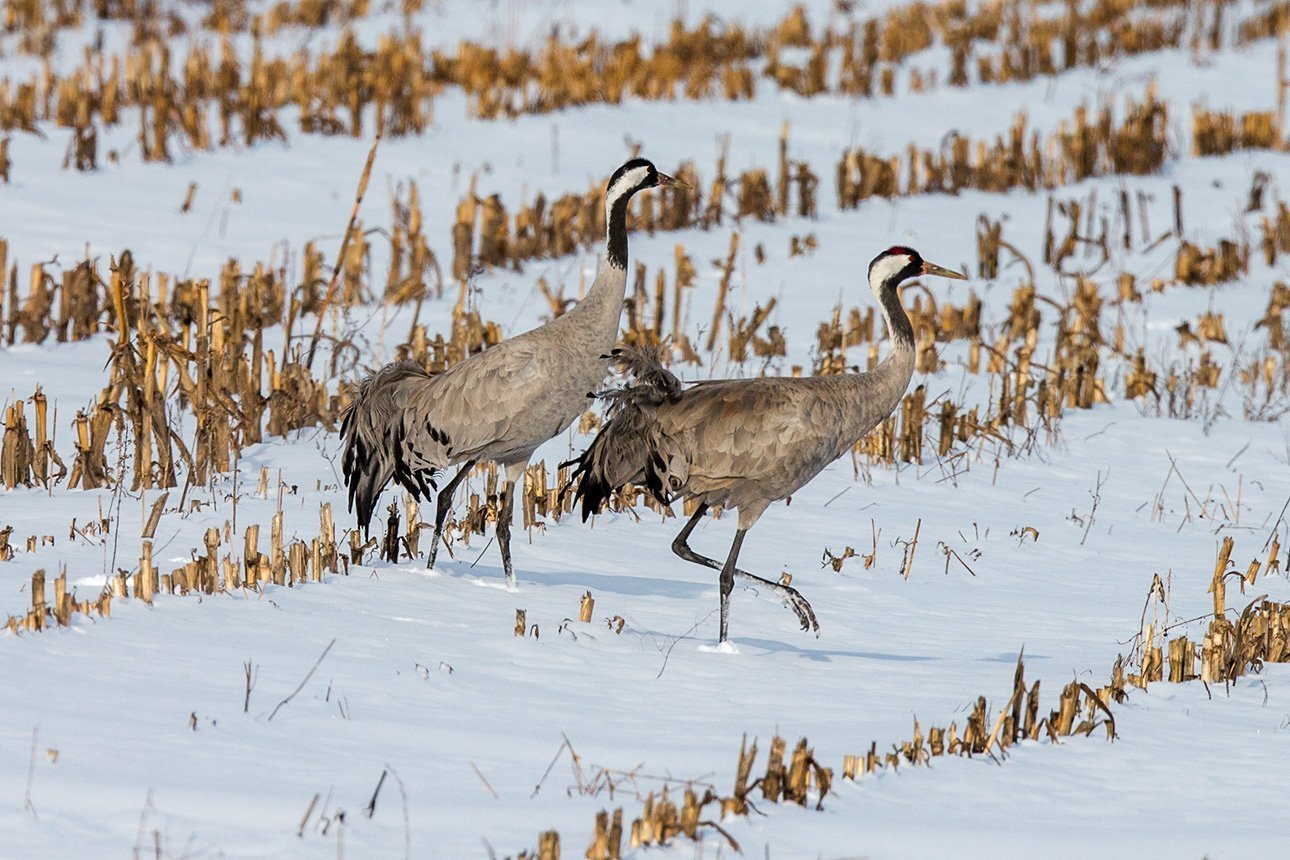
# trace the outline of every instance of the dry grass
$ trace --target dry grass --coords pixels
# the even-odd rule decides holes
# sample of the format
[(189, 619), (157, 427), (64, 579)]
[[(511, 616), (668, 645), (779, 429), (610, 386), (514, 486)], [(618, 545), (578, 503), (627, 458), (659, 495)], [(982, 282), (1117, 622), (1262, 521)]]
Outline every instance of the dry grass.
[[(1290, 3), (1266, 3), (1231, 23), (1232, 3), (1072, 4), (922, 3), (819, 28), (798, 8), (774, 26), (754, 31), (706, 19), (691, 29), (677, 23), (660, 43), (551, 40), (529, 53), (465, 43), (448, 52), (427, 51), (415, 30), (393, 33), (366, 50), (348, 30), (333, 47), (273, 57), (261, 40), (285, 27), (315, 27), (368, 14), (367, 0), (301, 0), (253, 17), (239, 0), (214, 3), (203, 26), (220, 35), (217, 45), (171, 43), (182, 21), (154, 21), (145, 3), (107, 3), (107, 15), (135, 22), (134, 39), (119, 55), (90, 49), (80, 69), (0, 82), (0, 182), (9, 177), (8, 137), (50, 121), (75, 130), (65, 166), (86, 171), (119, 154), (100, 150), (103, 130), (137, 119), (137, 150), (145, 160), (168, 160), (178, 152), (285, 137), (288, 115), (303, 133), (362, 135), (367, 114), (390, 136), (420, 134), (433, 124), (435, 99), (449, 86), (466, 91), (473, 114), (488, 119), (549, 112), (594, 101), (751, 98), (760, 87), (864, 97), (949, 86), (1019, 81), (1191, 41), (1197, 52), (1274, 37), (1290, 28)], [(453, 258), (445, 273), (430, 248), (415, 183), (399, 188), (389, 222), (390, 264), (385, 273), (371, 271), (370, 234), (353, 214), (333, 267), (311, 243), (302, 249), (300, 272), (234, 261), (204, 278), (177, 278), (136, 263), (128, 250), (111, 259), (22, 266), (0, 239), (0, 342), (75, 342), (106, 334), (112, 350), (103, 391), (61, 422), (40, 388), (5, 407), (0, 479), (6, 487), (162, 489), (203, 484), (235, 470), (243, 447), (302, 427), (333, 427), (352, 390), (328, 384), (357, 376), (361, 349), (327, 314), (382, 299), (394, 305), (455, 297), (451, 330), (433, 333), (417, 320), (393, 352), (438, 372), (502, 340), (501, 327), (467, 308), (469, 281), (482, 266), (518, 269), (532, 260), (575, 253), (604, 240), (603, 184), (519, 203), (480, 193), (474, 176), (449, 229)], [(1059, 435), (1062, 414), (1124, 396), (1159, 414), (1200, 416), (1207, 394), (1231, 384), (1245, 391), (1248, 418), (1277, 415), (1290, 393), (1290, 286), (1275, 284), (1254, 342), (1234, 349), (1222, 314), (1208, 313), (1178, 328), (1182, 358), (1165, 364), (1131, 343), (1120, 312), (1152, 291), (1227, 283), (1247, 274), (1253, 252), (1271, 266), (1290, 251), (1290, 207), (1266, 197), (1268, 178), (1251, 188), (1249, 210), (1264, 212), (1257, 240), (1237, 236), (1208, 247), (1183, 239), (1181, 188), (1162, 212), (1124, 186), (1109, 211), (1094, 196), (1050, 200), (1043, 247), (1020, 249), (984, 214), (977, 222), (977, 273), (1013, 290), (1005, 315), (990, 321), (975, 293), (957, 305), (909, 290), (919, 373), (935, 373), (953, 356), (991, 392), (976, 404), (919, 386), (852, 452), (856, 469), (925, 462), (951, 479), (971, 464), (1027, 452)], [(674, 171), (690, 185), (638, 197), (628, 219), (631, 231), (731, 230), (727, 254), (717, 261), (714, 302), (685, 316), (687, 293), (700, 279), (693, 255), (678, 243), (670, 267), (637, 265), (627, 311), (626, 342), (671, 345), (671, 359), (695, 365), (788, 355), (774, 300), (737, 316), (727, 299), (742, 257), (766, 258), (738, 232), (746, 222), (815, 217), (821, 176), (832, 176), (840, 208), (916, 194), (1055, 190), (1090, 177), (1155, 174), (1174, 153), (1167, 129), (1172, 107), (1148, 89), (1138, 99), (1084, 106), (1046, 135), (1019, 115), (1007, 132), (989, 139), (955, 135), (933, 150), (912, 145), (892, 154), (849, 149), (824, 166), (792, 160), (788, 126), (769, 165), (732, 173), (723, 150), (706, 179), (692, 162)], [(1013, 743), (1116, 731), (1111, 709), (1135, 688), (1165, 682), (1229, 683), (1269, 662), (1290, 662), (1290, 606), (1257, 596), (1230, 612), (1226, 592), (1282, 570), (1278, 539), (1241, 569), (1230, 537), (1221, 544), (1210, 585), (1215, 609), (1201, 635), (1168, 637), (1170, 627), (1144, 623), (1135, 648), (1098, 688), (1072, 681), (1046, 706), (1018, 658), (1012, 690), (1002, 705), (978, 696), (963, 724), (914, 726), (910, 738), (843, 757), (844, 780), (951, 756), (1004, 758)], [(420, 558), (421, 513), (413, 500), (391, 503), (381, 541), (337, 537), (330, 506), (321, 505), (317, 537), (285, 541), (280, 507), (268, 523), (208, 529), (189, 562), (162, 573), (152, 557), (157, 522), (175, 512), (161, 496), (144, 528), (137, 565), (113, 575), (94, 599), (78, 599), (60, 570), (50, 597), (45, 570), (32, 574), (30, 610), (6, 621), (11, 631), (38, 631), (110, 615), (113, 601), (300, 585), (381, 557), (391, 562)], [(763, 772), (754, 778), (758, 745), (742, 743), (731, 793), (673, 780), (639, 797), (637, 813), (601, 811), (585, 856), (616, 859), (623, 850), (715, 835), (739, 850), (719, 821), (769, 802), (820, 806), (835, 782), (804, 739), (792, 748), (775, 736)], [(1276, 105), (1239, 115), (1193, 106), (1189, 152), (1200, 156), (1285, 147), (1285, 48)], [(879, 358), (880, 327), (871, 307), (838, 307), (816, 329), (812, 364), (788, 368), (793, 375), (850, 373), (859, 347), (871, 369)], [(89, 15), (88, 3), (10, 0), (2, 24), (22, 34), (21, 51), (48, 58), (62, 31)], [(461, 513), (445, 530), (449, 552), (492, 528), (500, 510), (497, 470), (488, 463), (472, 474)], [(526, 530), (569, 514), (566, 473), (538, 462), (525, 475), (521, 509)], [(1163, 245), (1173, 250), (1173, 271), (1149, 280), (1110, 268), (1119, 253)], [(280, 324), (298, 341), (311, 313), (316, 324), (310, 349), (266, 350), (262, 330)], [(0, 562), (57, 542), (57, 535), (18, 536), (0, 529)], [(541, 283), (553, 318), (566, 311), (572, 289)], [(616, 506), (661, 510), (642, 488), (625, 487)], [(107, 516), (69, 528), (70, 536), (102, 536), (116, 524)], [(919, 53), (938, 43), (949, 47), (948, 66), (930, 67)], [(548, 831), (531, 857), (558, 857), (560, 836)], [(321, 339), (331, 344), (331, 365), (314, 371), (310, 357)], [(540, 627), (519, 610), (514, 635), (538, 637)], [(790, 242), (791, 257), (816, 251), (814, 234)], [(596, 603), (588, 592), (579, 604), (578, 623), (590, 623)], [(252, 34), (247, 58), (232, 48), (237, 33)], [(115, 438), (127, 466), (114, 469), (107, 452)], [(1046, 325), (1057, 333), (1041, 354), (1038, 333)], [(1069, 287), (1059, 298), (1040, 291), (1049, 282)], [(837, 571), (855, 550), (825, 558)], [(588, 412), (579, 429), (591, 432), (600, 420)], [(699, 319), (707, 337), (690, 342)]]
[[(1200, 649), (1185, 636), (1166, 640), (1168, 629), (1145, 621), (1130, 659), (1118, 658), (1105, 685), (1097, 689), (1077, 679), (1065, 685), (1051, 707), (1042, 706), (1040, 681), (1027, 685), (1023, 655), (1017, 658), (1011, 693), (1001, 705), (990, 706), (985, 696), (978, 696), (961, 728), (956, 721), (924, 728), (915, 717), (911, 736), (880, 751), (875, 741), (865, 752), (843, 756), (840, 778), (851, 782), (881, 771), (932, 765), (935, 758), (983, 756), (1002, 763), (1012, 746), (1024, 740), (1056, 743), (1073, 736), (1089, 736), (1102, 728), (1108, 741), (1117, 738), (1113, 706), (1128, 699), (1132, 687), (1144, 688), (1165, 681), (1163, 651), (1168, 650), (1168, 682), (1228, 683), (1271, 662), (1290, 662), (1290, 606), (1257, 597), (1238, 614), (1227, 611), (1224, 594), (1228, 579), (1252, 586), (1259, 577), (1281, 573), (1281, 546), (1275, 533), (1265, 546), (1266, 558), (1253, 560), (1243, 571), (1232, 566), (1233, 539), (1225, 538), (1220, 546), (1211, 587), (1215, 609)], [(731, 793), (723, 796), (710, 785), (672, 780), (677, 790), (646, 793), (639, 813), (627, 828), (623, 807), (598, 813), (586, 857), (601, 860), (620, 857), (625, 836), (630, 848), (669, 844), (682, 837), (696, 842), (716, 833), (735, 852), (739, 843), (716, 822), (754, 811), (760, 803), (792, 803), (820, 810), (834, 785), (834, 770), (821, 764), (804, 738), (789, 753), (785, 740), (777, 735), (771, 741), (764, 774), (753, 778), (759, 746), (743, 737)], [(560, 841), (554, 830), (541, 835), (538, 850), (519, 857), (547, 858)], [(599, 778), (583, 793), (597, 794), (603, 784)], [(1157, 576), (1151, 594), (1165, 597)], [(721, 813), (707, 818), (709, 806)]]
[[(72, 624), (76, 614), (110, 618), (113, 601), (132, 597), (150, 604), (158, 594), (203, 595), (261, 590), (270, 585), (293, 587), (308, 582), (321, 582), (327, 573), (347, 573), (350, 563), (362, 564), (366, 548), (353, 539), (348, 555), (339, 551), (330, 503), (320, 505), (318, 537), (286, 541), (283, 534), (282, 487), (278, 488), (278, 510), (269, 523), (268, 553), (261, 552), (261, 524), (248, 525), (239, 535), (232, 521), (225, 521), (222, 528), (207, 528), (201, 546), (191, 550), (192, 561), (163, 574), (154, 563), (152, 536), (161, 517), (185, 513), (177, 507), (165, 510), (168, 494), (160, 496), (144, 529), (139, 561), (133, 572), (117, 571), (94, 599), (78, 599), (67, 590), (67, 571), (59, 571), (52, 603), (47, 600), (45, 570), (36, 570), (31, 579), (31, 609), (23, 616), (9, 616), (4, 626), (12, 632), (35, 631)], [(110, 514), (80, 527), (73, 521), (68, 539), (87, 539), (108, 534), (116, 523)], [(14, 552), (8, 545), (11, 529), (3, 533), (3, 546), (10, 561)], [(28, 552), (35, 552), (36, 535), (28, 539)], [(267, 469), (261, 475), (261, 485), (268, 485)], [(50, 534), (44, 542), (55, 543)]]
[[(132, 39), (118, 52), (90, 45), (80, 67), (55, 71), (50, 64), (25, 79), (0, 79), (0, 131), (30, 131), (48, 120), (75, 130), (65, 163), (79, 170), (95, 169), (101, 156), (99, 136), (137, 112), (137, 150), (144, 160), (170, 160), (179, 149), (201, 149), (283, 138), (293, 119), (302, 133), (364, 135), (364, 114), (374, 113), (390, 136), (420, 135), (433, 124), (436, 99), (449, 87), (463, 90), (472, 114), (487, 120), (550, 112), (590, 103), (642, 99), (749, 99), (764, 84), (807, 97), (827, 93), (859, 98), (895, 94), (902, 76), (909, 91), (1024, 81), (1143, 52), (1187, 46), (1197, 54), (1273, 37), (1286, 28), (1286, 5), (1278, 3), (1247, 11), (1233, 23), (1230, 1), (1198, 6), (1181, 0), (1156, 0), (1148, 11), (1120, 1), (1085, 8), (1068, 4), (967, 4), (951, 0), (898, 6), (876, 16), (843, 16), (823, 26), (812, 25), (799, 7), (774, 26), (753, 30), (707, 18), (690, 27), (673, 20), (667, 37), (648, 45), (639, 36), (612, 42), (593, 32), (575, 43), (554, 35), (534, 49), (498, 48), (467, 41), (447, 51), (427, 48), (419, 31), (406, 23), (364, 48), (347, 26), (333, 46), (273, 53), (262, 42), (284, 28), (316, 28), (364, 17), (372, 9), (368, 0), (305, 0), (280, 3), (264, 15), (253, 15), (242, 0), (218, 2), (194, 34), (179, 16), (160, 18), (143, 2), (90, 5), (83, 1), (13, 0), (5, 5), (5, 28), (22, 33), (17, 51), (47, 61), (68, 27), (82, 26), (89, 14), (133, 22)], [(922, 53), (936, 44), (948, 47), (948, 66), (930, 65)], [(236, 34), (249, 34), (250, 49), (239, 52), (233, 45)], [(756, 176), (744, 188), (756, 189)]]

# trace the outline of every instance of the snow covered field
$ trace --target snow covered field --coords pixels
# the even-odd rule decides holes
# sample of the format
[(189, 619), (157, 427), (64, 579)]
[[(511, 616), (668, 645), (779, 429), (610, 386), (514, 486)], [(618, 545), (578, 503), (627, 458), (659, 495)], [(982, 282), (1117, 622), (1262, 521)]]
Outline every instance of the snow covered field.
[[(0, 635), (0, 855), (16, 857), (502, 857), (535, 850), (539, 832), (559, 831), (563, 857), (583, 856), (598, 810), (622, 807), (629, 825), (647, 792), (690, 785), (730, 793), (742, 739), (805, 738), (835, 779), (821, 809), (768, 802), (718, 823), (750, 858), (994, 856), (1273, 856), (1285, 838), (1284, 775), (1290, 767), (1290, 667), (1269, 663), (1229, 684), (1155, 682), (1112, 707), (1116, 734), (1021, 742), (1000, 756), (942, 757), (844, 782), (842, 758), (910, 740), (914, 725), (963, 725), (979, 694), (989, 698), (989, 725), (1008, 701), (1019, 652), (1048, 712), (1071, 679), (1099, 689), (1146, 622), (1200, 644), (1214, 604), (1209, 589), (1221, 540), (1233, 536), (1237, 571), (1280, 541), (1279, 572), (1226, 588), (1231, 619), (1258, 595), (1289, 601), (1290, 361), (1267, 314), (1274, 283), (1290, 280), (1284, 254), (1269, 266), (1259, 248), (1261, 225), (1289, 193), (1290, 154), (1260, 147), (1207, 158), (1191, 156), (1191, 110), (1272, 111), (1278, 98), (1276, 38), (1238, 46), (1154, 51), (1009, 84), (974, 84), (868, 98), (788, 93), (762, 79), (752, 100), (637, 100), (492, 121), (472, 117), (463, 93), (445, 89), (426, 134), (382, 139), (363, 209), (375, 293), (388, 266), (391, 200), (417, 181), (427, 239), (445, 272), (452, 257), (451, 224), (471, 176), (513, 208), (537, 194), (583, 193), (639, 148), (665, 171), (690, 158), (708, 180), (726, 133), (730, 172), (775, 168), (781, 123), (789, 123), (790, 156), (820, 176), (818, 215), (631, 236), (631, 259), (671, 273), (678, 243), (698, 269), (683, 310), (683, 332), (699, 344), (709, 324), (732, 231), (741, 237), (726, 307), (738, 319), (773, 299), (787, 354), (732, 362), (723, 335), (701, 365), (673, 365), (684, 379), (810, 370), (833, 309), (872, 306), (863, 267), (881, 249), (900, 242), (973, 278), (926, 284), (939, 303), (981, 298), (985, 344), (997, 341), (1027, 269), (1005, 252), (997, 278), (978, 277), (978, 216), (1003, 223), (1003, 238), (1034, 263), (1040, 315), (1034, 362), (1048, 362), (1081, 271), (1103, 296), (1101, 370), (1108, 402), (1065, 410), (1052, 431), (1003, 430), (1014, 445), (978, 440), (912, 463), (843, 458), (751, 531), (740, 561), (765, 577), (789, 572), (820, 618), (818, 639), (773, 599), (737, 587), (730, 626), (735, 653), (717, 653), (717, 576), (674, 557), (668, 547), (682, 521), (643, 508), (515, 531), (516, 590), (505, 589), (496, 544), (475, 534), (427, 572), (423, 558), (355, 565), (316, 584), (112, 602), (110, 618), (75, 615), (69, 627)], [(51, 122), (9, 135), (10, 181), (0, 185), (0, 233), (21, 294), (36, 262), (58, 278), (79, 260), (130, 252), (142, 270), (215, 280), (227, 259), (283, 266), (294, 285), (306, 241), (334, 260), (372, 136), (307, 136), (286, 120), (287, 140), (199, 151), (176, 147), (169, 163), (143, 161), (133, 111), (100, 132), (98, 170), (62, 169), (72, 132)], [(832, 170), (845, 147), (898, 156), (911, 144), (936, 150), (952, 129), (982, 139), (1005, 133), (1021, 110), (1036, 133), (1049, 135), (1080, 106), (1142, 98), (1149, 81), (1169, 111), (1170, 154), (1158, 174), (1085, 179), (1050, 191), (902, 196), (839, 209)], [(162, 489), (134, 490), (20, 486), (0, 493), (0, 527), (12, 527), (13, 557), (0, 563), (0, 619), (27, 615), (37, 568), (92, 602), (119, 570), (137, 572), (144, 524)], [(318, 425), (242, 449), (237, 470), (171, 493), (152, 550), (164, 573), (201, 553), (206, 529), (270, 523), (279, 497), (256, 492), (261, 468), (282, 478), (285, 539), (316, 537), (321, 503), (349, 530), (335, 431)], [(542, 44), (548, 35), (665, 38), (673, 17), (773, 27), (791, 7), (773, 2), (444, 2), (415, 13), (425, 46)], [(16, 343), (0, 350), (9, 403), (45, 391), (63, 459), (73, 462), (71, 417), (104, 389), (114, 333), (72, 343)], [(476, 274), (469, 305), (512, 336), (542, 322), (549, 312), (538, 278), (572, 296), (599, 264), (597, 250)], [(441, 300), (347, 307), (339, 322), (364, 354), (328, 384), (333, 392), (392, 358), (416, 317), (432, 334), (451, 330), (457, 289), (449, 282)], [(1111, 224), (1121, 188), (1134, 200), (1131, 249), (1077, 250), (1061, 276), (1041, 261), (1049, 199), (1087, 201)], [(963, 340), (935, 344), (941, 367), (915, 376), (928, 398), (983, 409), (998, 400), (998, 376), (970, 372)], [(1193, 373), (1207, 351), (1221, 374), (1178, 418), (1152, 396), (1125, 398), (1129, 358), (1139, 349), (1160, 375)], [(1206, 249), (1228, 238), (1252, 246), (1248, 273), (1212, 287), (1172, 283), (1182, 239)], [(60, 32), (52, 65), (70, 68), (96, 36), (125, 49), (131, 25), (93, 20)], [(733, 857), (729, 839), (708, 826), (699, 840), (628, 849), (623, 856)], [(813, 2), (806, 11), (817, 30), (904, 4)], [(283, 52), (335, 43), (339, 26), (286, 29), (266, 41)], [(691, 541), (700, 552), (722, 558), (735, 529), (729, 516), (703, 522)], [(41, 64), (0, 34), (0, 77), (24, 82)], [(366, 46), (404, 22), (378, 2), (355, 29)], [(538, 451), (551, 470), (590, 441), (575, 427)], [(1206, 311), (1222, 315), (1227, 343), (1180, 338)], [(1277, 5), (1229, 4), (1225, 26)], [(1120, 273), (1135, 275), (1139, 298), (1115, 304)], [(1269, 386), (1249, 385), (1240, 374), (1269, 360)], [(817, 249), (790, 257), (790, 237), (810, 234)], [(945, 46), (933, 45), (916, 62), (945, 67)], [(1172, 234), (1174, 187), (1181, 189), (1182, 236)], [(576, 620), (585, 591), (596, 599), (592, 623)], [(1155, 574), (1166, 584), (1167, 601), (1148, 599)], [(538, 635), (514, 635), (517, 608)], [(281, 351), (284, 330), (265, 330), (265, 345)], [(865, 366), (868, 346), (854, 346), (846, 364)], [(1266, 186), (1259, 209), (1247, 207), (1256, 180)], [(836, 571), (820, 559), (855, 549)], [(107, 516), (110, 533), (84, 530)]]

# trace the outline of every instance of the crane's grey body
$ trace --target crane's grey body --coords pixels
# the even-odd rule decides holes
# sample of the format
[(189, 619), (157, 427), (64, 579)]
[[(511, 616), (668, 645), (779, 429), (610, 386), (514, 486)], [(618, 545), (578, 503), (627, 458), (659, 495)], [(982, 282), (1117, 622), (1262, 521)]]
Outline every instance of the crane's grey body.
[[(683, 392), (677, 400), (660, 403), (654, 413), (659, 453), (665, 466), (665, 482), (675, 493), (740, 512), (740, 527), (749, 529), (770, 503), (792, 495), (853, 446), (897, 406), (913, 373), (913, 351), (899, 344), (885, 362), (871, 374), (790, 379), (773, 377), (701, 383)], [(641, 469), (625, 480), (638, 480)]]
[(607, 372), (607, 354), (616, 342), (618, 317), (626, 282), (626, 272), (609, 266), (603, 267), (587, 297), (569, 312), (546, 325), (506, 340), (432, 377), (412, 360), (389, 365), (365, 382), (355, 406), (354, 433), (371, 436), (372, 445), (384, 439), (399, 444), (386, 449), (393, 463), (401, 460), (412, 472), (439, 471), (450, 465), (472, 460), (503, 464), (526, 463), (539, 446), (565, 429), (588, 408), (587, 394), (600, 386)]
[(433, 376), (411, 360), (389, 365), (365, 381), (343, 420), (342, 432), (346, 445), (343, 462), (351, 508), (357, 506), (359, 522), (366, 529), (380, 491), (393, 479), (419, 499), (436, 491), (435, 474), (452, 465), (465, 464), (440, 495), (429, 561), (432, 566), (452, 492), (470, 468), (480, 461), (494, 461), (506, 469), (506, 489), (497, 527), (507, 581), (513, 582), (509, 550), (509, 528), (515, 487), (535, 449), (561, 432), (587, 409), (588, 395), (602, 384), (607, 370), (607, 355), (616, 343), (627, 280), (625, 218), (627, 201), (638, 189), (673, 181), (639, 158), (624, 165), (611, 180), (606, 194), (608, 254), (587, 294), (571, 311), (540, 327), (507, 340)]
[[(678, 497), (698, 499), (700, 507), (673, 544), (674, 552), (688, 560), (722, 570), (721, 640), (726, 640), (730, 581), (735, 574), (775, 590), (797, 613), (804, 629), (818, 626), (808, 603), (794, 589), (753, 576), (733, 566), (744, 536), (772, 502), (789, 497), (842, 455), (898, 407), (914, 371), (913, 332), (895, 287), (915, 271), (963, 277), (924, 261), (907, 248), (894, 248), (876, 258), (870, 269), (871, 285), (880, 304), (893, 343), (889, 355), (869, 373), (807, 378), (763, 378), (701, 382), (687, 389), (648, 352), (620, 351), (618, 360), (636, 377), (633, 386), (610, 394), (612, 418), (578, 461), (577, 493), (583, 505), (584, 519), (625, 483), (644, 483), (662, 503)], [(688, 536), (704, 512), (712, 505), (738, 510), (738, 533), (725, 566), (699, 555), (688, 547)]]

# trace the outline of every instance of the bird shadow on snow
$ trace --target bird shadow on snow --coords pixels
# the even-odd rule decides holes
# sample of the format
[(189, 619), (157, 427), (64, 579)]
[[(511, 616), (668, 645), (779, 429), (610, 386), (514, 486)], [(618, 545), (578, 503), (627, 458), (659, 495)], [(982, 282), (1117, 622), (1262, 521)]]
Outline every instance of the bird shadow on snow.
[(450, 561), (438, 563), (434, 568), (427, 568), (421, 565), (399, 564), (393, 565), (387, 564), (371, 566), (378, 576), (385, 573), (397, 573), (415, 578), (432, 580), (442, 577), (461, 583), (467, 583), (503, 591), (510, 591), (502, 571), (501, 567), (476, 566), (472, 568), (469, 562), (455, 563)]
[[(749, 652), (745, 649), (760, 648), (768, 652), (794, 655), (814, 661), (831, 661), (835, 659), (850, 659), (892, 662), (935, 662), (949, 660), (959, 661), (960, 655), (949, 656), (889, 653), (870, 651), (804, 647), (780, 640), (735, 636), (732, 641), (745, 653)], [(1015, 664), (1018, 655), (1014, 653), (1002, 653), (995, 655), (984, 655), (975, 659), (982, 662)], [(1037, 661), (1051, 659), (1044, 655), (1034, 655), (1027, 653), (1024, 659)]]
[(900, 662), (929, 662), (944, 659), (940, 657), (911, 654), (895, 654), (871, 651), (848, 650), (827, 648), (802, 647), (784, 641), (740, 636), (732, 637), (741, 650), (748, 648), (760, 648), (770, 652), (796, 655), (813, 661), (830, 662), (835, 659), (849, 659)]
[(524, 576), (531, 582), (547, 586), (570, 586), (608, 593), (639, 596), (651, 595), (674, 598), (696, 598), (715, 594), (717, 589), (716, 583), (688, 582), (666, 577), (648, 577), (625, 574), (605, 574), (586, 571), (528, 571)]
[[(1018, 659), (1018, 653), (1010, 652), (1003, 652), (996, 655), (987, 655), (976, 658), (981, 662), (995, 662), (1009, 664), (1015, 664)], [(1038, 661), (1051, 659), (1048, 655), (1034, 654), (1028, 652), (1023, 654), (1025, 662), (1034, 661)]]
[[(698, 598), (716, 594), (716, 583), (682, 582), (662, 577), (646, 577), (623, 574), (604, 574), (585, 571), (558, 570), (550, 571), (539, 571), (516, 569), (517, 590), (523, 590), (526, 585), (546, 587), (571, 587), (590, 590), (595, 594), (603, 593), (630, 596), (656, 596), (672, 598)], [(477, 565), (472, 568), (468, 562), (440, 562), (430, 574), (444, 575), (460, 581), (473, 582), (480, 585), (506, 589), (504, 575), (500, 566)]]

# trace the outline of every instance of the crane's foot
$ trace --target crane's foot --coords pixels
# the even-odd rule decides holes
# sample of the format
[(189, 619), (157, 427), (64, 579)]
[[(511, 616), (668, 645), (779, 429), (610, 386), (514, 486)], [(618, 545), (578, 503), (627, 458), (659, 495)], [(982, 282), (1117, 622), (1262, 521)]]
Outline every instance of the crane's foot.
[(819, 631), (819, 626), (810, 603), (795, 588), (754, 575), (736, 568), (734, 572), (736, 576), (753, 582), (771, 591), (779, 596), (783, 604), (793, 610), (798, 617), (803, 631), (813, 631), (818, 637)]
[(781, 586), (785, 589), (782, 595), (782, 602), (797, 614), (803, 631), (813, 631), (818, 638), (819, 626), (810, 603), (796, 590), (788, 586)]

